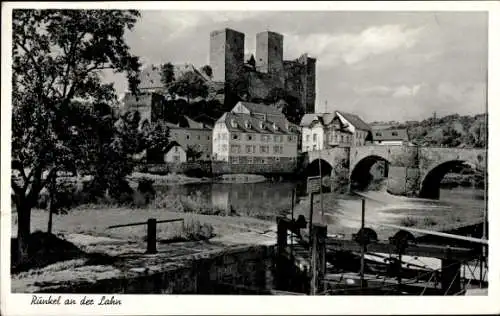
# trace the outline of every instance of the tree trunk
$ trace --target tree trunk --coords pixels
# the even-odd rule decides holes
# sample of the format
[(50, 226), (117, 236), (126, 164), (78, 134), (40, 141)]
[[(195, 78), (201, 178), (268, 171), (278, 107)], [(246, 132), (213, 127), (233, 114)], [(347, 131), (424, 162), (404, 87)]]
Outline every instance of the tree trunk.
[(50, 235), (52, 232), (53, 215), (54, 211), (55, 203), (54, 198), (55, 200), (56, 182), (56, 176), (54, 175), (51, 180), (49, 190), (49, 214), (48, 227), (47, 231)]
[(18, 220), (17, 247), (17, 265), (27, 262), (29, 257), (28, 252), (28, 243), (30, 235), (31, 217), (31, 208), (24, 200), (17, 206)]

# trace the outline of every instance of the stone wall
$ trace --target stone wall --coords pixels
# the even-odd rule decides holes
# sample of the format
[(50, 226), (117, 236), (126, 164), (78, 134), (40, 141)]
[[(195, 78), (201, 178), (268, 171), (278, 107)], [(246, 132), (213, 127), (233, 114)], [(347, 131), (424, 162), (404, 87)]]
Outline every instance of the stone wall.
[(297, 169), (297, 162), (276, 162), (264, 164), (250, 164), (232, 163), (220, 161), (212, 161), (212, 171), (213, 175), (230, 174), (290, 174), (294, 173)]
[[(103, 293), (126, 294), (235, 294), (227, 289), (236, 286), (252, 289), (259, 291), (263, 294), (274, 287), (274, 268), (275, 246), (237, 246), (221, 251), (200, 254), (198, 258), (192, 258), (181, 264), (170, 265), (164, 268), (153, 266), (148, 267), (151, 272), (144, 272), (140, 273), (124, 271), (122, 276), (118, 278), (97, 280), (93, 283), (67, 284), (40, 291), (40, 293), (86, 293), (90, 294)], [(162, 260), (155, 260), (156, 263)]]

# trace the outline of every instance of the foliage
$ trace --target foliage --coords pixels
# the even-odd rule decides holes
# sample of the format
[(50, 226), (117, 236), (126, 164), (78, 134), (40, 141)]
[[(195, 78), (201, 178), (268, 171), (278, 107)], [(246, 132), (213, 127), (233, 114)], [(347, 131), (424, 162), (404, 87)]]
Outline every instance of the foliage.
[(480, 114), (473, 116), (453, 114), (439, 118), (432, 117), (421, 121), (408, 121), (404, 123), (392, 122), (375, 122), (371, 124), (386, 125), (396, 128), (404, 128), (408, 129), (409, 138), (414, 144), (425, 146), (459, 147), (478, 148), (484, 148), (487, 143), (487, 118), (486, 114)]
[(165, 123), (165, 122), (161, 120), (150, 125), (148, 129), (144, 131), (144, 145), (147, 149), (148, 153), (147, 152), (148, 161), (153, 162), (163, 162), (163, 155), (165, 150), (169, 143), (169, 133), (170, 135), (169, 127)]
[(175, 80), (174, 66), (170, 62), (162, 65), (161, 66), (161, 81), (164, 86), (167, 86)]
[[(116, 137), (107, 146), (101, 142), (100, 131), (112, 131), (112, 115), (103, 113), (101, 109), (118, 102), (112, 85), (102, 83), (100, 73), (104, 69), (127, 73), (130, 91), (135, 92), (137, 87), (139, 64), (137, 57), (131, 55), (124, 39), (125, 30), (131, 30), (140, 14), (136, 11), (100, 10), (13, 10), (13, 16), (12, 115), (12, 157), (13, 177), (11, 184), (19, 218), (18, 227), (19, 261), (26, 260), (28, 254), (26, 240), (29, 235), (31, 209), (37, 201), (40, 192), (57, 170), (72, 170), (89, 167), (99, 153), (109, 159), (124, 152), (121, 141)], [(122, 173), (122, 168), (114, 169), (107, 166), (101, 172)], [(95, 133), (99, 136), (86, 140), (85, 134)], [(121, 130), (116, 136), (123, 136), (132, 131)], [(76, 100), (88, 100), (85, 104), (76, 102)]]
[(192, 71), (188, 71), (183, 74), (180, 78), (172, 83), (167, 89), (170, 94), (182, 97), (186, 97), (188, 102), (192, 99), (199, 97), (204, 98), (208, 97), (208, 87), (204, 80), (198, 75)]
[(203, 152), (198, 149), (197, 147), (193, 146), (188, 146), (186, 152), (187, 159), (190, 161), (195, 161), (201, 157), (203, 153)]
[(211, 67), (212, 66), (206, 65), (201, 68), (201, 69), (208, 77), (212, 78), (213, 75), (213, 71)]

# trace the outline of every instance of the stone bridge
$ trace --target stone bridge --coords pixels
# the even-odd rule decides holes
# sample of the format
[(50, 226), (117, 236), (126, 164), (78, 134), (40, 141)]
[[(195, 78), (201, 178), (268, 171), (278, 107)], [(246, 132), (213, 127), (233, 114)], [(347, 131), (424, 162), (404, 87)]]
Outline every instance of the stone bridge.
[(388, 179), (388, 191), (392, 194), (435, 199), (439, 198), (439, 187), (442, 179), (453, 167), (466, 163), (481, 171), (486, 173), (486, 149), (469, 149), (390, 145), (371, 145), (348, 148), (337, 148), (308, 152), (305, 161), (308, 175), (319, 174), (319, 168), (322, 167), (322, 174), (332, 174), (332, 190), (345, 189), (350, 187), (354, 184), (362, 186), (368, 184), (371, 179), (370, 170), (375, 163), (381, 161), (385, 163), (384, 172)]

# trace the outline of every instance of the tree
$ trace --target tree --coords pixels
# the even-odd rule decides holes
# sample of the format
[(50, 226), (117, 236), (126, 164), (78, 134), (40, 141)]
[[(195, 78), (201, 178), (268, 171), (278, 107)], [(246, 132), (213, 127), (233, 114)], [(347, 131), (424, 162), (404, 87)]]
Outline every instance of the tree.
[[(117, 99), (112, 85), (101, 83), (101, 70), (107, 69), (127, 74), (130, 92), (135, 92), (138, 84), (139, 61), (137, 57), (131, 55), (124, 39), (125, 31), (132, 29), (140, 14), (136, 11), (100, 10), (23, 10), (13, 10), (13, 32), (12, 125), (12, 163), (13, 171), (11, 185), (14, 194), (13, 198), (18, 215), (18, 253), (19, 263), (25, 262), (28, 256), (27, 239), (30, 234), (30, 215), (40, 193), (57, 170), (83, 167), (87, 165), (90, 153), (82, 144), (85, 140), (80, 134), (99, 127), (87, 123), (111, 119), (110, 114), (96, 121), (91, 120), (89, 111), (80, 106), (75, 106), (71, 103), (77, 99), (90, 100), (94, 103), (113, 103)], [(78, 113), (87, 113), (83, 119)], [(120, 145), (118, 141), (109, 147)]]
[(209, 77), (212, 78), (213, 74), (213, 71), (211, 67), (212, 66), (206, 65), (204, 66), (203, 66), (201, 70)]
[(197, 148), (193, 146), (188, 146), (186, 152), (187, 159), (191, 161), (194, 161), (198, 159), (202, 156), (202, 151), (201, 151)]
[(198, 97), (206, 98), (208, 95), (208, 87), (203, 79), (198, 75), (192, 71), (188, 71), (183, 74), (180, 78), (171, 84), (168, 88), (170, 94), (188, 98), (187, 99), (188, 104), (191, 99)]
[(148, 161), (158, 162), (163, 160), (163, 154), (165, 150), (169, 143), (169, 129), (167, 125), (162, 120), (157, 122), (153, 123), (151, 127), (147, 130), (144, 136), (145, 144), (144, 144), (147, 149), (147, 153)]
[(174, 66), (169, 62), (170, 63), (163, 64), (161, 67), (161, 80), (162, 84), (166, 87), (170, 85), (170, 83), (174, 82), (175, 78)]

